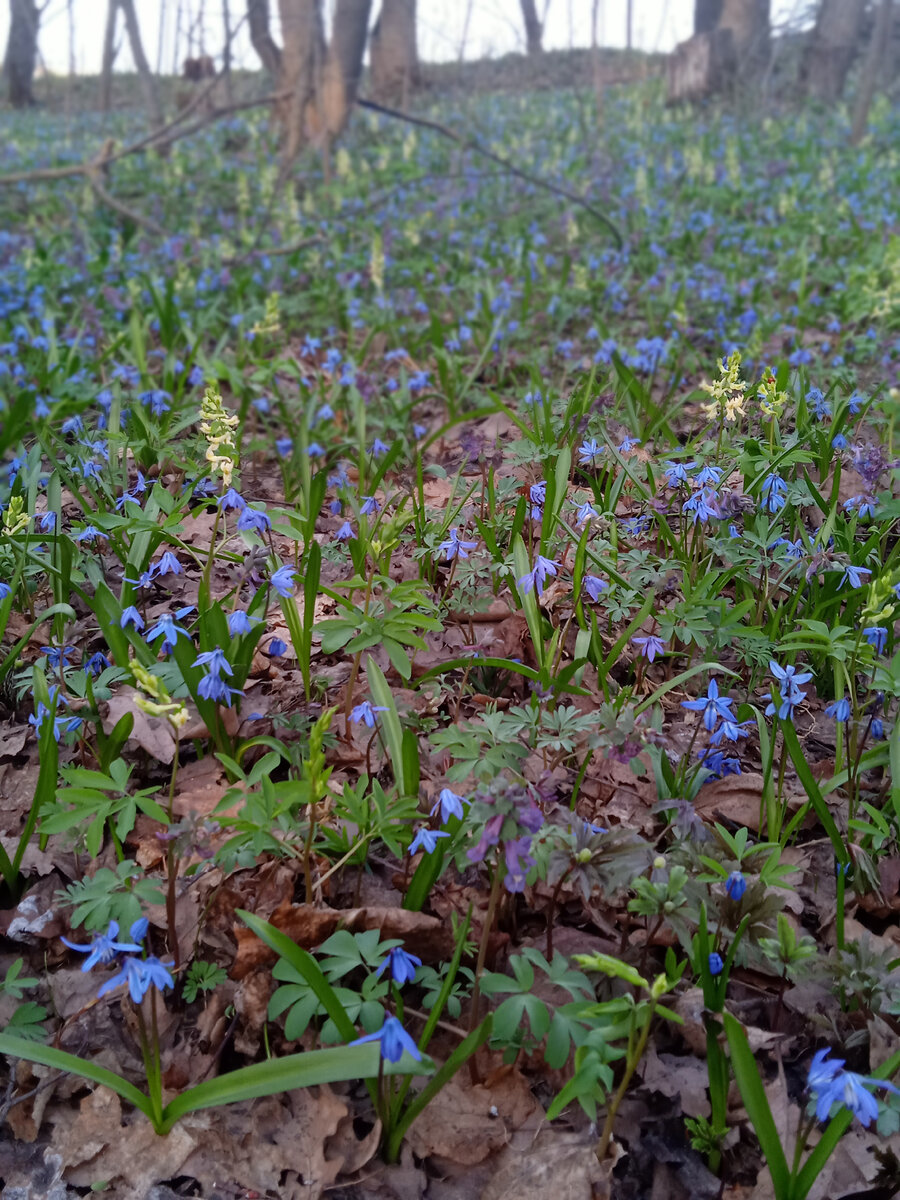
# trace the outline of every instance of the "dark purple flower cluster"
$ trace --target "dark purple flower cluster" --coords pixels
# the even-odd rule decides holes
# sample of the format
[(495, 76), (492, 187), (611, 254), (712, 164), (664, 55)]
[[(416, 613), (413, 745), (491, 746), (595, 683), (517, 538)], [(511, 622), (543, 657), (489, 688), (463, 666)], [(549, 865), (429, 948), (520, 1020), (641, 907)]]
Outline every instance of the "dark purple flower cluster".
[(480, 835), (476, 843), (467, 850), (467, 859), (473, 863), (482, 862), (491, 847), (501, 845), (505, 870), (504, 885), (509, 892), (515, 893), (524, 891), (527, 874), (535, 862), (530, 853), (533, 835), (543, 826), (544, 816), (538, 804), (536, 791), (527, 784), (508, 783), (501, 780), (491, 785), (490, 790), (478, 792), (473, 801), (470, 814), (476, 831), (480, 826)]

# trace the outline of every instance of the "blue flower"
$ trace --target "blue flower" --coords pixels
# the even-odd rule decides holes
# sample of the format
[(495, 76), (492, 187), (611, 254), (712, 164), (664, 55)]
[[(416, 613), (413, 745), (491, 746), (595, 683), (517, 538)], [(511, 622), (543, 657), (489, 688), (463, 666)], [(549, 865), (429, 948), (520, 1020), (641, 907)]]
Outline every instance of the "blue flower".
[(462, 819), (464, 815), (463, 804), (469, 802), (448, 788), (443, 788), (439, 794), (438, 798), (430, 812), (432, 816), (436, 815), (440, 808), (441, 821), (446, 822), (451, 815)]
[(761, 491), (763, 502), (763, 507), (773, 514), (778, 512), (784, 507), (786, 502), (787, 484), (785, 480), (773, 472), (764, 478)]
[(468, 559), (468, 551), (474, 549), (477, 545), (477, 541), (465, 541), (460, 539), (457, 527), (450, 527), (448, 538), (439, 545), (438, 553), (450, 561), (457, 557), (461, 559)]
[(900, 1090), (888, 1081), (860, 1075), (843, 1069), (843, 1060), (826, 1061), (829, 1050), (816, 1052), (806, 1083), (816, 1102), (816, 1118), (823, 1122), (828, 1119), (835, 1104), (843, 1105), (849, 1111), (867, 1128), (878, 1116), (878, 1101), (869, 1088), (882, 1088), (900, 1096)]
[(230, 707), (234, 696), (242, 696), (243, 692), (239, 689), (229, 687), (218, 674), (208, 674), (202, 678), (197, 688), (198, 696), (216, 703), (224, 703), (226, 707)]
[(213, 650), (202, 652), (193, 663), (192, 667), (207, 666), (210, 675), (219, 677), (223, 671), (229, 677), (233, 675), (232, 667), (228, 662), (223, 651), (220, 647), (215, 647)]
[(747, 883), (745, 876), (740, 871), (736, 870), (729, 875), (725, 886), (726, 892), (730, 899), (736, 902), (740, 901), (746, 891)]
[(806, 698), (806, 694), (801, 690), (800, 685), (812, 679), (812, 672), (798, 673), (797, 668), (791, 665), (782, 668), (773, 660), (769, 661), (769, 670), (777, 682), (782, 701), (777, 709), (770, 693), (765, 694), (762, 698), (770, 700), (764, 715), (771, 716), (777, 713), (780, 720), (792, 720), (795, 707)]
[(842, 434), (836, 434), (831, 442), (832, 448), (838, 450), (844, 450), (848, 445), (848, 439)]
[(12, 590), (9, 584), (8, 584), (0, 580), (0, 602), (7, 599), (11, 594)]
[(634, 637), (630, 640), (639, 647), (640, 655), (652, 663), (657, 655), (665, 652), (665, 643), (657, 635), (652, 635)]
[(268, 654), (273, 657), (280, 657), (284, 655), (288, 648), (287, 644), (282, 640), (276, 637), (270, 640), (266, 649)]
[(401, 1023), (396, 1017), (387, 1016), (381, 1029), (376, 1032), (354, 1040), (349, 1045), (357, 1045), (376, 1041), (380, 1043), (381, 1057), (385, 1060), (396, 1064), (402, 1057), (405, 1050), (418, 1061), (422, 1061), (422, 1056), (415, 1042), (404, 1029)]
[(693, 469), (697, 464), (693, 461), (684, 464), (666, 460), (666, 465), (663, 473), (668, 483), (669, 487), (675, 488), (680, 484), (688, 484), (688, 470)]
[(362, 515), (368, 515), (377, 514), (380, 510), (381, 506), (375, 497), (371, 496), (364, 496), (362, 505), (360, 511)]
[(289, 598), (293, 596), (294, 589), (293, 584), (295, 574), (294, 569), (287, 565), (282, 565), (270, 576), (270, 584), (277, 595), (283, 598)]
[(848, 564), (844, 570), (841, 579), (838, 584), (838, 591), (844, 584), (849, 582), (850, 586), (855, 589), (864, 586), (865, 580), (861, 577), (871, 575), (871, 569), (856, 566), (852, 564)]
[(97, 933), (88, 945), (74, 943), (63, 936), (61, 940), (68, 948), (88, 955), (80, 970), (84, 972), (90, 971), (98, 962), (105, 964), (111, 962), (119, 952), (136, 952), (142, 950), (139, 944), (146, 932), (146, 919), (142, 918), (131, 926), (132, 942), (116, 942), (120, 927), (116, 921), (111, 920), (106, 934)]
[(847, 697), (843, 697), (825, 706), (825, 714), (833, 719), (837, 722), (842, 723), (849, 721), (852, 711), (850, 702)]
[(517, 585), (525, 596), (535, 588), (538, 595), (542, 594), (547, 576), (556, 577), (560, 564), (553, 560), (548, 559), (538, 554), (533, 569), (517, 580)]
[(179, 634), (184, 635), (189, 642), (191, 638), (187, 630), (176, 622), (176, 617), (170, 614), (163, 614), (158, 618), (157, 622), (145, 635), (145, 641), (150, 643), (163, 636), (168, 647), (174, 646)]
[(98, 651), (89, 658), (83, 665), (83, 670), (93, 677), (97, 677), (103, 670), (108, 669), (111, 665), (110, 661), (102, 652)]
[(421, 827), (410, 844), (409, 853), (412, 855), (423, 849), (426, 853), (432, 853), (436, 848), (438, 839), (448, 837), (451, 835), (444, 831), (434, 831), (430, 830), (426, 827)]
[(408, 953), (400, 947), (393, 947), (376, 972), (374, 977), (379, 978), (385, 970), (389, 968), (392, 979), (394, 983), (401, 986), (407, 982), (413, 982), (417, 968), (423, 964), (421, 959)]
[(577, 507), (576, 516), (576, 524), (583, 525), (592, 519), (596, 519), (599, 515), (590, 502), (586, 502)]
[(580, 465), (596, 467), (600, 465), (601, 456), (605, 453), (605, 446), (597, 442), (598, 441), (594, 438), (584, 440), (578, 451)]
[(363, 701), (352, 709), (350, 715), (350, 719), (355, 723), (363, 723), (369, 728), (374, 728), (376, 721), (376, 714), (380, 712), (388, 711), (387, 706), (381, 706), (373, 705), (368, 701)]
[(388, 446), (380, 439), (376, 437), (373, 442), (373, 444), (370, 452), (374, 459), (378, 459), (385, 456), (388, 452)]
[(256, 617), (251, 617), (243, 610), (238, 609), (229, 614), (227, 621), (229, 634), (233, 637), (250, 633), (255, 625), (259, 623), (260, 618)]
[(334, 533), (334, 540), (341, 541), (346, 541), (353, 538), (353, 530), (349, 520), (345, 520), (341, 527)]
[(241, 512), (235, 527), (242, 532), (255, 531), (259, 533), (264, 533), (271, 529), (271, 521), (267, 514), (261, 510), (246, 506)]
[(183, 568), (174, 553), (170, 551), (166, 551), (159, 560), (152, 568), (153, 574), (159, 577), (169, 574), (179, 575), (183, 573)]
[(708, 957), (708, 968), (711, 975), (716, 976), (720, 975), (724, 968), (724, 962), (720, 954), (716, 952), (711, 952)]
[(68, 660), (75, 652), (75, 647), (69, 645), (65, 645), (61, 647), (45, 646), (41, 646), (41, 652), (46, 657), (49, 667), (54, 670), (67, 667), (69, 665)]
[(716, 679), (714, 677), (709, 680), (707, 696), (694, 700), (682, 701), (682, 707), (693, 711), (702, 712), (704, 727), (711, 732), (715, 727), (717, 719), (732, 720), (732, 715), (729, 711), (734, 699), (727, 697), (720, 697)]
[(125, 960), (120, 972), (106, 981), (98, 991), (99, 999), (123, 983), (127, 983), (132, 1001), (138, 1005), (152, 985), (161, 990), (174, 986), (172, 977), (169, 971), (173, 963), (162, 963), (155, 955), (144, 959), (130, 957)]
[(712, 733), (709, 740), (711, 745), (718, 745), (724, 738), (735, 743), (740, 738), (748, 736), (748, 729), (752, 727), (754, 723), (749, 720), (739, 723), (732, 718), (723, 720), (719, 727)]
[(592, 575), (586, 575), (584, 578), (584, 588), (592, 602), (598, 602), (602, 593), (608, 588), (608, 584), (599, 577)]
[(247, 506), (246, 502), (240, 494), (232, 487), (227, 490), (219, 499), (219, 506), (224, 509), (236, 509), (243, 511)]
[(129, 606), (124, 609), (119, 622), (121, 628), (125, 629), (129, 625), (133, 625), (137, 631), (143, 630), (145, 624), (144, 620), (138, 610), (133, 606)]

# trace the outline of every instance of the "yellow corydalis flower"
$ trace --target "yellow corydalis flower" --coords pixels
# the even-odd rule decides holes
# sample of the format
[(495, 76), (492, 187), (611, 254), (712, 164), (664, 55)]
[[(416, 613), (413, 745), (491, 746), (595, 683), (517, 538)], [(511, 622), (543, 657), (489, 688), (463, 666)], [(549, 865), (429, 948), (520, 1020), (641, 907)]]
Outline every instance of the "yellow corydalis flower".
[(741, 354), (736, 349), (726, 360), (720, 363), (720, 378), (710, 383), (706, 382), (700, 385), (702, 390), (707, 392), (711, 396), (711, 400), (702, 406), (708, 419), (721, 419), (727, 422), (734, 422), (745, 413), (745, 397), (746, 385), (740, 378)]
[(770, 372), (763, 377), (757, 393), (762, 413), (767, 417), (774, 418), (778, 417), (787, 399), (787, 393), (778, 389), (775, 375)]
[(221, 471), (223, 484), (226, 489), (231, 486), (234, 468), (236, 464), (237, 452), (234, 440), (234, 430), (238, 423), (238, 416), (228, 413), (223, 404), (221, 395), (212, 388), (207, 388), (201, 406), (201, 432), (206, 436), (208, 443), (205, 457), (215, 471)]
[(3, 516), (2, 530), (4, 535), (12, 536), (28, 528), (29, 517), (24, 508), (24, 499), (20, 494), (10, 498), (7, 509)]
[(129, 665), (133, 676), (139, 688), (148, 695), (136, 697), (135, 704), (141, 711), (151, 716), (164, 717), (176, 732), (185, 726), (189, 718), (187, 707), (183, 701), (174, 701), (159, 678), (150, 672), (138, 662), (132, 660)]

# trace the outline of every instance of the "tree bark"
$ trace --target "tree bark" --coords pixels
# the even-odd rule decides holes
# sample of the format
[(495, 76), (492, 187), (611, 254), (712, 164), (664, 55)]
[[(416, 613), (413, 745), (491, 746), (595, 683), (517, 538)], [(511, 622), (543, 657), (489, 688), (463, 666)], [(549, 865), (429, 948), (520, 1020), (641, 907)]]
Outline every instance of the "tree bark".
[(290, 100), (286, 101), (283, 116), (285, 131), (283, 151), (285, 160), (289, 162), (296, 156), (304, 142), (321, 132), (313, 124), (316, 97), (320, 92), (325, 49), (320, 0), (278, 0), (284, 46), (281, 52), (280, 90), (293, 92)]
[(275, 77), (281, 72), (281, 51), (271, 36), (270, 21), (269, 0), (247, 0), (247, 15), (251, 42), (265, 70)]
[(35, 0), (10, 0), (10, 25), (4, 63), (4, 68), (7, 78), (9, 102), (17, 109), (35, 104), (32, 87), (37, 55), (37, 43), (40, 15)]
[(115, 35), (116, 21), (118, 9), (118, 0), (108, 0), (108, 6), (104, 36), (102, 66), (101, 71), (101, 111), (107, 113), (111, 110), (113, 64), (116, 56)]
[(721, 14), (717, 28), (730, 30), (732, 36), (740, 74), (745, 78), (763, 70), (768, 63), (770, 52), (770, 0), (723, 0)]
[(354, 104), (362, 71), (372, 0), (337, 0), (333, 21), (331, 41), (326, 61), (322, 84), (321, 107), (328, 138), (336, 138), (345, 128)]
[(140, 30), (134, 6), (134, 0), (118, 0), (119, 6), (122, 10), (129, 39), (132, 55), (144, 95), (146, 105), (155, 124), (159, 127), (163, 122), (163, 115), (155, 78), (152, 73), (142, 45)]
[(706, 33), (711, 32), (715, 29), (720, 19), (722, 8), (722, 0), (694, 0), (694, 34)]
[(229, 0), (222, 0), (222, 15), (224, 31), (223, 66), (223, 71), (226, 99), (229, 103), (233, 102), (232, 57), (232, 34), (231, 17)]
[(542, 52), (542, 41), (543, 29), (536, 10), (535, 0), (520, 0), (520, 5), (525, 26), (527, 52), (529, 56), (538, 55)]
[(881, 66), (886, 52), (891, 30), (892, 0), (882, 0), (878, 9), (855, 106), (851, 138), (851, 145), (857, 145), (864, 136)]
[(406, 108), (410, 90), (417, 83), (418, 65), (416, 42), (416, 0), (383, 0), (381, 10), (370, 40), (370, 57), (372, 89), (375, 99), (388, 104), (398, 102)]
[(801, 64), (801, 80), (810, 96), (828, 102), (834, 102), (842, 96), (849, 70), (858, 50), (862, 22), (866, 8), (866, 0), (822, 0), (815, 26), (805, 50)]

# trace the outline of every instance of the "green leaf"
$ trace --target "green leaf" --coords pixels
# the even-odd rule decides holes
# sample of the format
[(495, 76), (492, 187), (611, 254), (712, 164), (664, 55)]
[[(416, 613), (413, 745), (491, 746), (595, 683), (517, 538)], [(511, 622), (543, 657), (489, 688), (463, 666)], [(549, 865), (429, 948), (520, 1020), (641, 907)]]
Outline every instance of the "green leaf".
[(0, 1036), (0, 1053), (10, 1057), (19, 1058), (71, 1073), (109, 1088), (150, 1117), (151, 1111), (149, 1099), (126, 1079), (103, 1067), (70, 1053), (48, 1046), (36, 1044), (26, 1039), (3, 1032)]
[(732, 1066), (747, 1113), (752, 1123), (771, 1174), (776, 1200), (792, 1200), (791, 1176), (784, 1151), (747, 1036), (740, 1022), (729, 1013), (725, 1012), (722, 1017), (731, 1053)]

